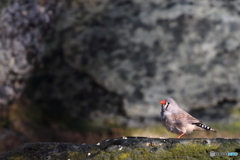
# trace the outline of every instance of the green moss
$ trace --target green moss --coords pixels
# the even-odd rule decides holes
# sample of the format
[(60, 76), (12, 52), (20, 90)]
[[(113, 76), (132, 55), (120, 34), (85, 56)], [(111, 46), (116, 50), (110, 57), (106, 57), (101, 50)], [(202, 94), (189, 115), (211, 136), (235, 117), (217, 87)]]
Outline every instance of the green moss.
[(83, 159), (87, 157), (85, 156), (87, 155), (83, 154), (83, 152), (68, 152), (68, 159)]
[(183, 158), (185, 157), (201, 159), (204, 157), (209, 157), (209, 153), (210, 151), (215, 149), (218, 148), (218, 145), (204, 145), (192, 143), (189, 143), (185, 145), (181, 144), (177, 144), (173, 147), (168, 150), (165, 150), (161, 152), (160, 155), (162, 155), (162, 158)]
[[(125, 159), (138, 160), (161, 159), (210, 159), (210, 152), (213, 151), (217, 153), (237, 152), (240, 147), (239, 139), (183, 139), (160, 139), (156, 138), (152, 139), (146, 138), (137, 139), (133, 138), (127, 139), (114, 139), (107, 141), (102, 142), (100, 146), (96, 145), (73, 146), (70, 144), (41, 144), (43, 143), (35, 144), (31, 144), (26, 146), (21, 150), (15, 152), (14, 157), (10, 156), (7, 158), (16, 160), (21, 159), (31, 160), (49, 158), (52, 160), (63, 159), (80, 159), (109, 160), (120, 160)], [(224, 156), (215, 156), (214, 159), (236, 159), (240, 157), (231, 157), (226, 155)], [(55, 151), (57, 147), (58, 152)], [(66, 147), (69, 148), (65, 151)], [(74, 148), (74, 151), (70, 150)], [(20, 156), (21, 153), (24, 156)]]
[(127, 153), (123, 153), (121, 154), (120, 154), (119, 158), (121, 159), (125, 159), (129, 157), (131, 155)]
[(129, 158), (140, 159), (149, 159), (149, 156), (150, 158), (152, 154), (151, 151), (145, 148), (138, 148), (132, 149), (128, 147), (126, 150), (119, 150), (105, 151), (101, 151), (98, 155), (94, 157), (94, 159), (98, 159), (111, 160), (120, 160)]
[[(149, 145), (136, 146), (130, 147), (132, 146), (124, 146), (123, 145), (122, 150), (117, 149), (109, 151), (110, 150), (105, 150), (100, 152), (99, 154), (94, 157), (94, 159), (117, 160), (123, 159), (127, 159), (127, 158), (135, 160), (148, 159), (210, 159), (210, 153), (211, 151), (220, 152), (228, 152), (235, 151), (236, 147), (239, 147), (238, 144), (233, 143), (221, 144), (216, 143), (212, 144), (208, 144), (205, 140), (200, 140), (196, 142), (178, 143), (173, 144), (169, 145), (169, 142), (167, 145), (163, 144), (153, 145), (147, 146)], [(234, 157), (222, 156), (217, 157), (216, 155), (215, 159), (231, 159)]]

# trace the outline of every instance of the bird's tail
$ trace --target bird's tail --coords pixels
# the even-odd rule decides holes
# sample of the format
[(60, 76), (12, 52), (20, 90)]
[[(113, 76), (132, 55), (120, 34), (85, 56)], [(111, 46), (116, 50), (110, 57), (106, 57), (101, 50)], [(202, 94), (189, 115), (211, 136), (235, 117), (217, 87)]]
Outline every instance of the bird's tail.
[(210, 127), (209, 127), (202, 123), (192, 123), (195, 124), (197, 126), (206, 130), (213, 131), (213, 132), (217, 132), (217, 131), (213, 129)]

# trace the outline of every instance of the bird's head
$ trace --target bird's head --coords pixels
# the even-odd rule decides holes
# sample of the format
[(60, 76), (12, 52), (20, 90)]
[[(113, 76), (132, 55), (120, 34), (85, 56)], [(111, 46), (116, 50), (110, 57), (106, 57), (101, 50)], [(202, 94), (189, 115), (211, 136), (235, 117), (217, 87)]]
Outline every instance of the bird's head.
[(166, 98), (166, 99), (159, 102), (162, 106), (162, 108), (165, 112), (167, 110), (170, 111), (177, 111), (179, 107), (175, 101), (171, 98)]
[(167, 109), (170, 103), (165, 99), (166, 100), (163, 100), (159, 102), (162, 106), (163, 111), (164, 110), (168, 110)]

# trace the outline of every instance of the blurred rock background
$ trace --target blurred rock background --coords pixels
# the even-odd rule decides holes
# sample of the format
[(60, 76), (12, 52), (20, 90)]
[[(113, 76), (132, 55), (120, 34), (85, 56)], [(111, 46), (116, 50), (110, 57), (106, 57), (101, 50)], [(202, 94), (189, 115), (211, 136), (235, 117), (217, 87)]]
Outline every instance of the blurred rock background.
[(177, 136), (167, 132), (160, 124), (159, 115), (161, 107), (158, 102), (167, 97), (173, 97), (181, 107), (199, 119), (209, 123), (219, 131), (216, 136), (209, 133), (195, 133), (192, 137), (238, 137), (240, 132), (240, 104), (240, 2), (215, 0), (209, 1), (177, 0), (76, 0), (8, 0), (0, 2), (1, 16), (0, 31), (1, 35), (0, 46), (0, 130), (1, 152), (7, 151), (25, 142), (48, 141), (64, 141), (80, 143), (95, 143), (102, 140), (119, 136), (127, 135), (170, 137)]

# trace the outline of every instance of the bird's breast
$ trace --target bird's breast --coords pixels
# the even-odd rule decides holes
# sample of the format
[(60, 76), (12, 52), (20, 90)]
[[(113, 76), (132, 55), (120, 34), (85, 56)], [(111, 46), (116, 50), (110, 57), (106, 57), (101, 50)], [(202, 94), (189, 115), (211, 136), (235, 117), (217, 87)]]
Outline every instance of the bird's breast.
[(172, 115), (172, 113), (165, 111), (161, 113), (161, 120), (164, 122), (166, 122), (170, 120)]

